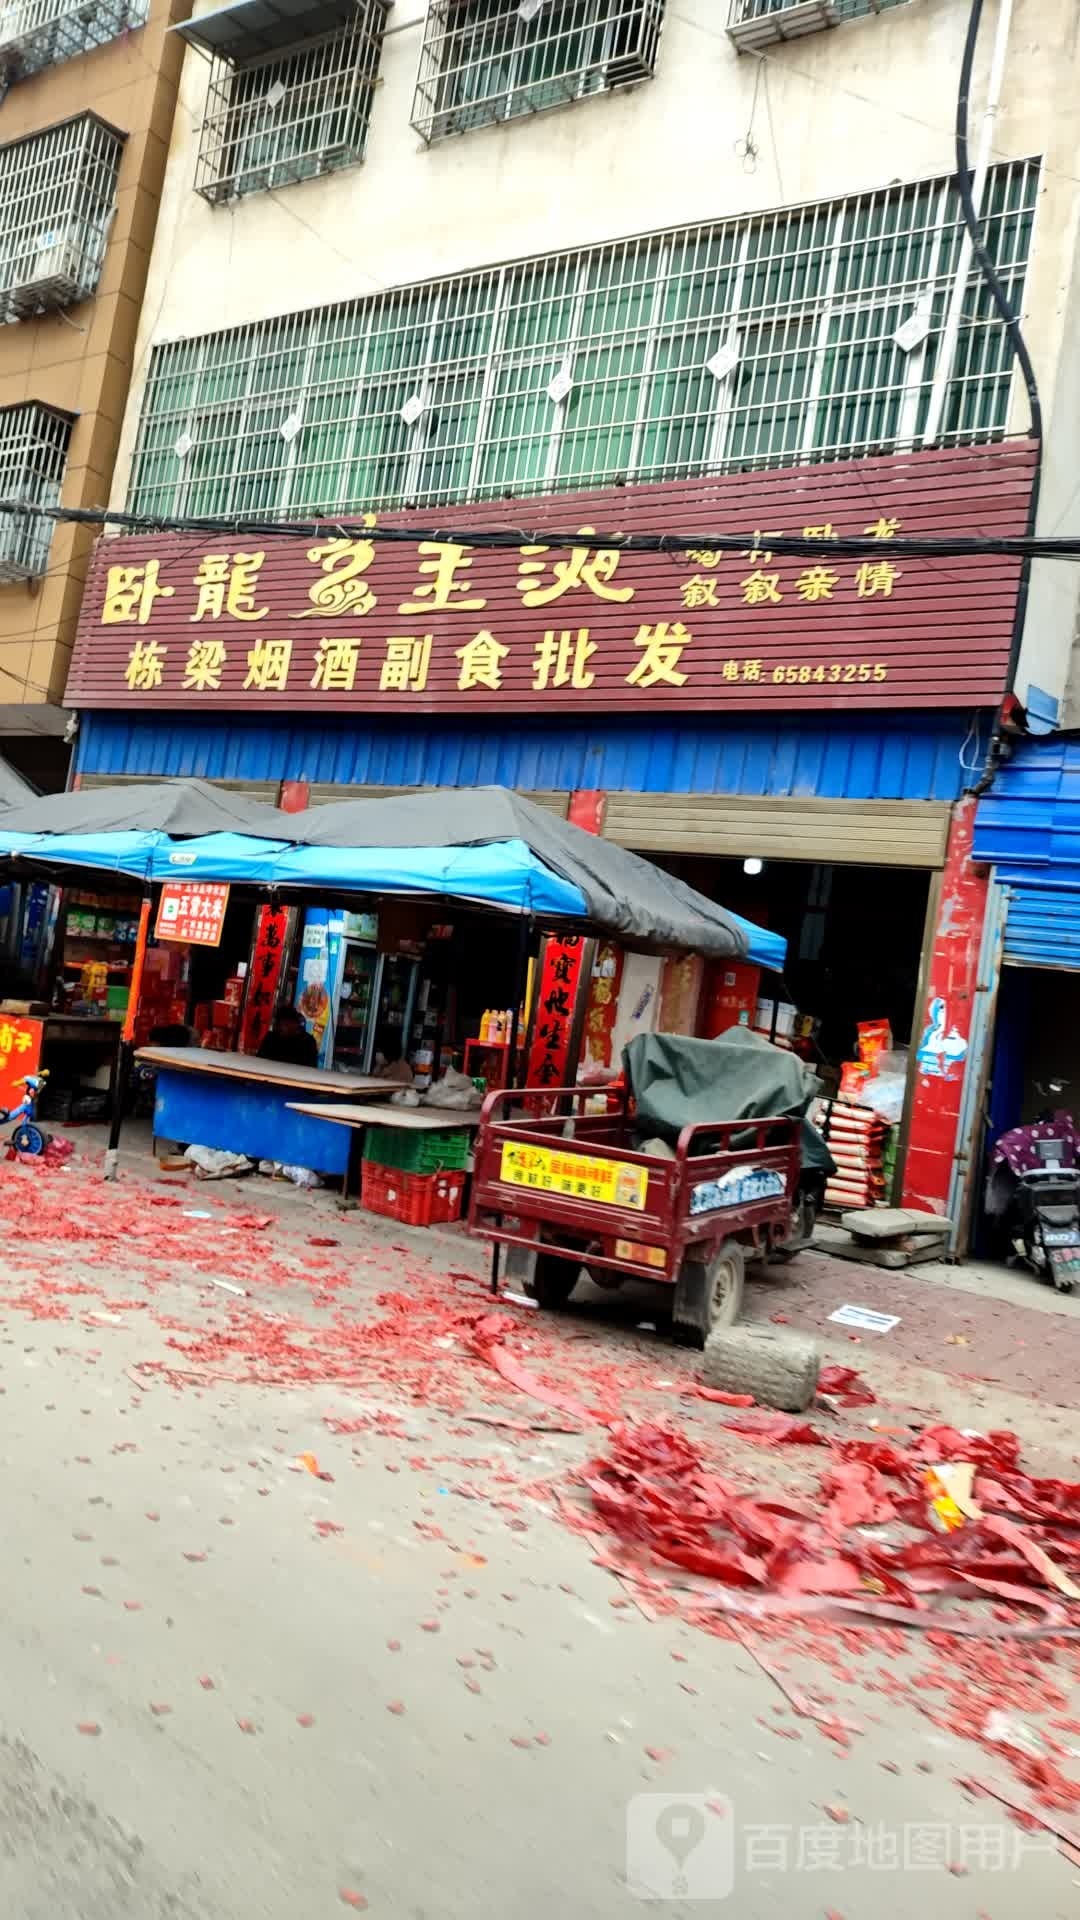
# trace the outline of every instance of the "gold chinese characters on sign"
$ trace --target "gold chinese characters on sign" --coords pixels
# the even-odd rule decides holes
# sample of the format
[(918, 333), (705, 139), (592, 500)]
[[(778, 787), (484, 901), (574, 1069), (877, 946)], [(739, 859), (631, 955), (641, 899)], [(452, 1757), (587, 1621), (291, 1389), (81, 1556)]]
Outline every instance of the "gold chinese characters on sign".
[[(902, 520), (883, 514), (857, 532), (881, 545), (880, 555), (851, 561), (828, 549), (840, 538), (830, 520), (796, 529), (804, 539), (822, 542), (822, 558), (776, 559), (780, 529), (757, 530), (744, 553), (708, 548), (648, 557), (592, 544), (596, 530), (584, 526), (569, 549), (524, 543), (512, 554), (514, 602), (508, 601), (507, 554), (448, 540), (422, 540), (406, 550), (362, 536), (334, 536), (290, 550), (289, 605), (275, 607), (267, 547), (220, 545), (189, 558), (120, 560), (105, 567), (100, 625), (131, 630), (122, 676), (131, 694), (211, 696), (227, 693), (350, 695), (370, 693), (420, 699), (440, 693), (582, 693), (613, 688), (712, 691), (739, 686), (783, 687), (881, 684), (892, 672), (888, 661), (840, 656), (829, 613), (846, 606), (864, 615), (847, 654), (872, 653), (866, 622), (903, 591), (903, 570), (887, 554)], [(523, 631), (522, 614), (548, 611), (568, 623)], [(792, 644), (792, 617), (800, 623), (797, 660), (775, 657)], [(763, 658), (748, 641), (751, 629), (762, 638)]]

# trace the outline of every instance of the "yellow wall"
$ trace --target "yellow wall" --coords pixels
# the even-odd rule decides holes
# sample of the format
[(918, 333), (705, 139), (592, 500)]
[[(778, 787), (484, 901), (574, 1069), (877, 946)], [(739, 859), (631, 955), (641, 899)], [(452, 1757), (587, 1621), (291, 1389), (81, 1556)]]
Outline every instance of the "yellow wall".
[[(73, 308), (0, 327), (0, 408), (32, 400), (75, 414), (61, 503), (78, 508), (108, 503), (168, 148), (182, 51), (178, 36), (165, 33), (171, 21), (191, 11), (181, 0), (157, 0), (146, 26), (13, 86), (0, 107), (0, 141), (12, 142), (90, 109), (126, 137), (120, 170), (116, 211), (97, 294)], [(93, 531), (62, 525), (54, 533), (46, 576), (26, 583), (0, 585), (0, 705), (61, 701)]]

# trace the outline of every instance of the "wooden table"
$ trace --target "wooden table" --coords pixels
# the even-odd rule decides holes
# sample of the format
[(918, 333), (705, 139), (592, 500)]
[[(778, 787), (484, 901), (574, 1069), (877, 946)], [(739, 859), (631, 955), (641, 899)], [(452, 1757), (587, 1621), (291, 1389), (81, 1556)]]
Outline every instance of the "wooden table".
[(317, 1114), (323, 1119), (352, 1127), (361, 1127), (372, 1124), (399, 1128), (408, 1131), (447, 1131), (480, 1126), (479, 1110), (456, 1111), (369, 1104), (331, 1104), (315, 1106), (304, 1103), (289, 1103), (293, 1111), (310, 1114)]
[(479, 1110), (457, 1111), (370, 1104), (332, 1104), (313, 1106), (306, 1103), (290, 1103), (292, 1110), (302, 1114), (319, 1116), (319, 1124), (333, 1123), (350, 1129), (345, 1186), (346, 1192), (358, 1193), (360, 1189), (364, 1130), (371, 1125), (390, 1127), (404, 1131), (432, 1133), (476, 1129), (480, 1123)]
[[(156, 1070), (154, 1136), (242, 1153), (251, 1158), (309, 1167), (321, 1173), (345, 1175), (349, 1160), (349, 1136), (325, 1121), (323, 1109), (351, 1093), (371, 1099), (398, 1091), (401, 1084), (359, 1073), (340, 1073), (234, 1053), (170, 1046), (146, 1046), (136, 1057)], [(296, 1096), (307, 1095), (301, 1111)]]

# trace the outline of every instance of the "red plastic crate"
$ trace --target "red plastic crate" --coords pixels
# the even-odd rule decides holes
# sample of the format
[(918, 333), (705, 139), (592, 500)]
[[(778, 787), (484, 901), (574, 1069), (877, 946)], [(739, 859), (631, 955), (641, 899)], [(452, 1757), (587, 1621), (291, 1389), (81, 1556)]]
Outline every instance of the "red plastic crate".
[(461, 1217), (465, 1175), (461, 1172), (442, 1172), (416, 1175), (365, 1160), (361, 1164), (361, 1203), (369, 1210), (414, 1226), (448, 1223)]

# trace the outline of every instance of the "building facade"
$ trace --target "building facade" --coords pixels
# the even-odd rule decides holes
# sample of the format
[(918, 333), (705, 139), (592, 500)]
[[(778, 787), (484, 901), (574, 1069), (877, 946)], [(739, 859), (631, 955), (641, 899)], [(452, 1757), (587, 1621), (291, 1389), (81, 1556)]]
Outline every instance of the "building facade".
[[(0, 10), (0, 316), (0, 497), (38, 505), (88, 508), (108, 502), (172, 125), (180, 57), (168, 34), (169, 6), (140, 0), (106, 0), (89, 8), (68, 0), (15, 0)], [(67, 757), (61, 707), (93, 531), (24, 515), (0, 514), (0, 727), (4, 750), (43, 785), (62, 784)]]
[[(1068, 697), (1077, 587), (1070, 570), (1034, 567), (1020, 636), (1016, 568), (889, 561), (888, 539), (907, 532), (1022, 531), (1041, 450), (1041, 528), (1068, 517), (1075, 490), (1069, 404), (1077, 383), (1077, 17), (1066, 1), (1005, 0), (987, 16), (972, 91), (973, 190), (996, 275), (1020, 311), (1050, 426), (1038, 450), (1011, 342), (966, 240), (954, 177), (953, 122), (968, 8), (961, 0), (679, 0), (332, 0), (274, 11), (240, 0), (176, 24), (187, 52), (111, 502), (147, 516), (221, 518), (221, 542), (131, 547), (126, 597), (102, 556), (88, 600), (69, 698), (80, 711), (80, 779), (196, 773), (294, 796), (500, 781), (540, 795), (788, 933), (794, 1000), (817, 1018), (826, 1053), (850, 1051), (854, 1023), (881, 1013), (911, 1050), (909, 1194), (925, 1205), (947, 1204), (983, 920), (977, 913), (956, 948), (953, 881), (971, 840), (961, 794), (979, 779), (997, 706), (1011, 678), (1023, 706), (1053, 724)], [(413, 586), (366, 560), (334, 591), (336, 561), (298, 549), (289, 580), (276, 543), (223, 537), (231, 522), (364, 516), (426, 528), (521, 528), (517, 579), (480, 553), (416, 551)], [(695, 552), (681, 569), (632, 576), (585, 534), (570, 587), (530, 535), (547, 528), (617, 533), (632, 526), (747, 532), (744, 557)], [(883, 545), (873, 572), (829, 560), (830, 537), (871, 532)], [(822, 562), (773, 562), (769, 532), (821, 536)], [(248, 621), (291, 654), (275, 683)], [(500, 650), (473, 681), (464, 656), (482, 633)], [(672, 672), (634, 674), (650, 644)], [(320, 647), (345, 638), (333, 681)]]

